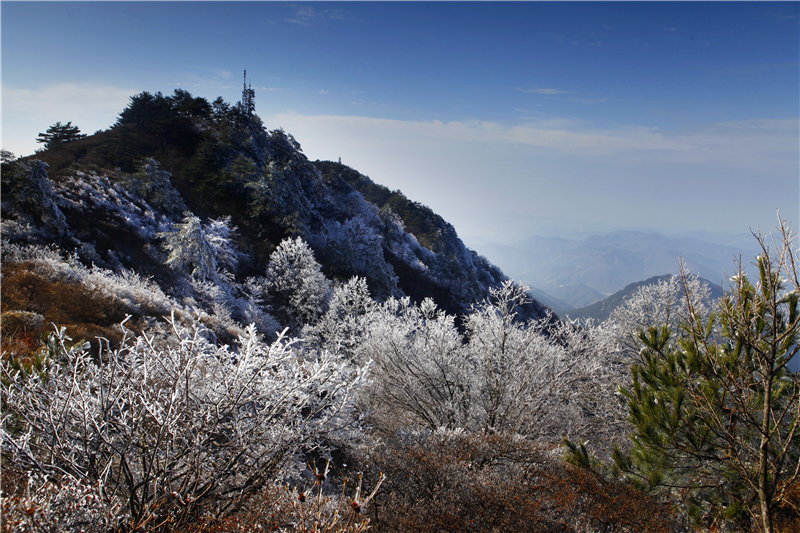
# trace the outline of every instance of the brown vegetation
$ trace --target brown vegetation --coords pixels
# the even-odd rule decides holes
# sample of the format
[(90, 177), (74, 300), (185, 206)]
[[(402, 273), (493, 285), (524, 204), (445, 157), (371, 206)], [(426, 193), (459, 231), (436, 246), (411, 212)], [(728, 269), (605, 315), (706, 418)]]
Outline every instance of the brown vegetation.
[(407, 532), (529, 531), (534, 532), (572, 532), (592, 530), (611, 532), (646, 532), (675, 531), (676, 523), (670, 508), (627, 484), (610, 482), (565, 463), (558, 449), (519, 438), (500, 435), (475, 435), (439, 432), (425, 436), (392, 437), (371, 457), (377, 467), (386, 471), (387, 479), (370, 513), (376, 531)]
[[(450, 433), (417, 439), (392, 439), (389, 445), (376, 450), (375, 464), (389, 469), (388, 477), (371, 502), (348, 486), (322, 495), (318, 488), (326, 478), (317, 471), (317, 480), (306, 488), (274, 485), (231, 502), (231, 510), (221, 515), (202, 514), (143, 525), (140, 531), (155, 532), (180, 531), (196, 533), (247, 531), (279, 531), (356, 533), (366, 531), (393, 532), (559, 532), (599, 531), (610, 532), (669, 532), (679, 529), (670, 508), (654, 500), (629, 485), (605, 481), (590, 472), (565, 464), (551, 449), (526, 441), (503, 436), (469, 436)], [(4, 472), (4, 484), (7, 489), (11, 480), (13, 498), (4, 498), (5, 512), (39, 512), (24, 496), (24, 478)], [(162, 517), (175, 515), (161, 512)]]
[(122, 339), (121, 331), (114, 327), (125, 319), (128, 312), (122, 304), (105, 295), (87, 290), (84, 285), (63, 280), (52, 280), (36, 272), (30, 263), (2, 264), (2, 303), (3, 311), (0, 323), (2, 330), (2, 350), (5, 358), (12, 355), (23, 362), (38, 350), (54, 327), (66, 327), (68, 335), (76, 342), (90, 341), (94, 353), (99, 350), (98, 337), (107, 339), (114, 345)]

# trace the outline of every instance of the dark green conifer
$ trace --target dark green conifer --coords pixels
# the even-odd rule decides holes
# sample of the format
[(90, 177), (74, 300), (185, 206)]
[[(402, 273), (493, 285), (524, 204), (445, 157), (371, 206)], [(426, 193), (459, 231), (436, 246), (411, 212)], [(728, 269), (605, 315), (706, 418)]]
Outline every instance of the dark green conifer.
[(738, 274), (731, 278), (730, 292), (723, 297), (717, 317), (704, 321), (692, 312), (689, 322), (683, 325), (686, 335), (673, 343), (674, 332), (665, 327), (641, 331), (641, 362), (632, 367), (633, 381), (630, 388), (621, 390), (629, 402), (630, 422), (635, 426), (631, 455), (617, 454), (617, 467), (626, 475), (652, 489), (662, 490), (679, 498), (689, 515), (701, 525), (712, 529), (722, 527), (725, 522), (739, 530), (775, 531), (779, 509), (795, 509), (793, 501), (800, 473), (800, 436), (797, 429), (800, 418), (800, 376), (786, 367), (800, 349), (800, 313), (797, 306), (800, 286), (790, 230), (782, 221), (780, 249), (772, 251), (761, 234), (757, 236), (763, 252), (757, 259), (759, 280), (751, 284), (740, 265)]
[(49, 149), (56, 148), (63, 143), (74, 141), (87, 136), (82, 134), (77, 126), (73, 126), (70, 121), (65, 124), (57, 123), (49, 127), (45, 133), (39, 133), (37, 139), (37, 143), (41, 143), (45, 144), (45, 149)]

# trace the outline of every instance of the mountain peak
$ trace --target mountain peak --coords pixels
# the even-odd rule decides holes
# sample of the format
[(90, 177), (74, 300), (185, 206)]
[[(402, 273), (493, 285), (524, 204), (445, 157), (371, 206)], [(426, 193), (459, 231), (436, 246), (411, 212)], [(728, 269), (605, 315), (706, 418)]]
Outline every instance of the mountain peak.
[[(212, 279), (225, 280), (232, 299), (245, 294), (248, 280), (262, 277), (271, 256), (286, 239), (301, 238), (310, 248), (324, 276), (336, 283), (358, 276), (364, 278), (374, 299), (410, 297), (415, 302), (431, 297), (442, 310), (461, 316), (489, 295), (489, 290), (507, 279), (501, 270), (464, 245), (452, 226), (426, 206), (379, 185), (344, 164), (327, 161), (308, 161), (295, 137), (281, 129), (267, 130), (250, 105), (231, 105), (218, 98), (212, 103), (179, 89), (171, 96), (145, 92), (135, 95), (110, 129), (2, 166), (4, 239), (11, 243), (52, 245), (86, 265), (149, 276), (168, 294), (212, 310), (214, 297), (198, 294), (196, 274), (169, 267), (164, 240), (174, 231), (195, 231), (197, 243), (225, 240), (237, 256), (236, 264)], [(546, 308), (535, 302), (526, 312), (532, 317), (544, 316)]]

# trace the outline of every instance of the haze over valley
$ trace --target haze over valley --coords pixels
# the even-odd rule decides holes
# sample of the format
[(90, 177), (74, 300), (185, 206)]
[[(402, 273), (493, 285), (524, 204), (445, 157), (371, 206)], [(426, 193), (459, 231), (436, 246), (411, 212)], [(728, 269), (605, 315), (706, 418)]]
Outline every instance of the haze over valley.
[[(619, 231), (606, 234), (588, 236), (581, 239), (569, 239), (554, 237), (532, 237), (515, 245), (487, 244), (473, 246), (477, 251), (496, 262), (507, 275), (545, 293), (540, 297), (546, 304), (549, 296), (555, 298), (551, 306), (562, 312), (586, 306), (604, 298), (631, 283), (659, 275), (679, 273), (681, 259), (690, 271), (718, 285), (727, 286), (727, 279), (735, 272), (737, 259), (741, 258), (748, 271), (753, 272), (752, 260), (757, 254), (752, 236), (728, 236), (729, 245), (693, 237), (669, 238), (652, 231)], [(720, 241), (726, 236), (717, 236)]]

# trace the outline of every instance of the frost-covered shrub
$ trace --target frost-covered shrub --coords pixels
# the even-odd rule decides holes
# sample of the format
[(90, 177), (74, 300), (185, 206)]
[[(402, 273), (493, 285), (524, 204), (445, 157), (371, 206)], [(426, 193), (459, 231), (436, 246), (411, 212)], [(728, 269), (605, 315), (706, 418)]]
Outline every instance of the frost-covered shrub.
[(266, 270), (264, 285), (265, 291), (279, 319), (287, 326), (299, 332), (303, 325), (311, 323), (324, 313), (330, 294), (331, 283), (324, 275), (310, 248), (301, 237), (284, 239), (272, 254)]
[[(65, 257), (54, 247), (22, 245), (4, 243), (4, 264), (24, 263), (38, 275), (48, 280), (80, 284), (88, 292), (97, 294), (112, 301), (127, 313), (135, 315), (148, 315), (158, 317), (169, 314), (171, 310), (191, 314), (193, 309), (204, 315), (211, 315), (210, 323), (219, 336), (235, 338), (247, 324), (254, 324), (259, 332), (267, 335), (274, 340), (283, 327), (239, 286), (233, 282), (225, 271), (220, 272), (219, 284), (198, 279), (186, 280), (184, 291), (193, 296), (180, 302), (165, 294), (153, 280), (126, 268), (117, 272), (97, 266), (87, 267), (74, 256)], [(177, 285), (171, 288), (175, 293)]]
[(62, 329), (54, 338), (53, 349), (44, 372), (26, 375), (13, 369), (5, 360), (0, 365), (0, 386), (4, 411), (1, 429), (3, 456), (19, 468), (48, 475), (66, 475), (96, 487), (104, 497), (125, 502), (125, 523), (132, 529), (153, 520), (171, 520), (176, 526), (202, 511), (223, 513), (228, 501), (258, 490), (277, 478), (289, 478), (297, 473), (297, 455), (337, 440), (349, 441), (361, 431), (351, 405), (366, 372), (324, 352), (313, 360), (298, 357), (292, 342), (282, 337), (270, 346), (261, 342), (253, 326), (246, 330), (235, 347), (209, 345), (197, 320), (184, 327), (172, 317), (169, 336), (126, 338), (118, 351), (104, 350), (97, 361), (81, 346), (72, 348)]
[(203, 308), (208, 310), (227, 330), (240, 330), (239, 324), (234, 323), (231, 304), (234, 299), (227, 289), (230, 288), (226, 285), (219, 284), (192, 278), (191, 283), (196, 297), (200, 298)]
[(221, 332), (227, 335), (239, 335), (244, 327), (253, 324), (258, 332), (266, 335), (273, 340), (277, 337), (283, 328), (279, 325), (275, 318), (265, 311), (244, 291), (242, 286), (221, 277), (220, 283), (216, 283), (192, 278), (190, 282), (194, 296), (193, 300), (201, 308), (214, 317), (215, 331)]
[(256, 327), (257, 331), (265, 335), (270, 339), (276, 338), (283, 329), (276, 320), (270, 313), (264, 311), (261, 307), (251, 300), (244, 298), (235, 299), (235, 306), (234, 318), (241, 324), (247, 325), (252, 324)]
[(638, 360), (640, 351), (644, 345), (639, 337), (639, 332), (666, 326), (670, 331), (681, 332), (680, 324), (688, 322), (690, 315), (686, 296), (687, 290), (692, 299), (695, 313), (703, 320), (707, 320), (713, 308), (710, 296), (710, 286), (694, 275), (687, 275), (684, 282), (678, 275), (660, 280), (655, 284), (643, 286), (632, 296), (621, 305), (617, 307), (607, 321), (607, 328), (612, 331), (624, 354), (632, 361)]
[(411, 426), (421, 424), (430, 428), (464, 428), (470, 425), (471, 403), (474, 393), (471, 388), (475, 366), (462, 346), (462, 339), (455, 326), (455, 318), (438, 309), (431, 299), (426, 299), (418, 307), (405, 298), (401, 300), (390, 299), (379, 308), (363, 347), (359, 351), (361, 356), (375, 361), (374, 380), (367, 401), (377, 409), (376, 424), (386, 425), (388, 430), (405, 425)]
[(603, 328), (579, 328), (570, 323), (548, 319), (525, 321), (518, 320), (517, 312), (529, 302), (527, 287), (507, 282), (491, 292), (491, 297), (473, 309), (466, 319), (467, 345), (471, 360), (479, 366), (475, 376), (480, 394), (474, 399), (478, 427), (523, 433), (529, 435), (554, 437), (580, 435), (586, 438), (600, 433), (608, 433), (623, 420), (621, 403), (615, 396), (615, 385), (625, 374), (625, 367), (615, 362), (613, 346)]
[(7, 485), (0, 496), (0, 513), (2, 517), (1, 531), (6, 532), (55, 533), (103, 533), (117, 527), (122, 504), (117, 498), (107, 498), (98, 487), (84, 480), (79, 480), (71, 476), (63, 476), (55, 481), (39, 473), (32, 473), (28, 479), (25, 487), (15, 494), (7, 492)]
[(556, 440), (564, 436), (608, 439), (620, 436), (624, 418), (621, 402), (616, 395), (616, 386), (624, 377), (627, 368), (617, 360), (614, 344), (603, 328), (579, 328), (572, 324), (549, 319), (534, 321), (518, 321), (517, 310), (527, 303), (527, 290), (507, 281), (463, 319), (467, 334), (461, 336), (455, 324), (455, 317), (447, 315), (428, 299), (417, 306), (406, 300), (390, 300), (379, 307), (363, 346), (356, 352), (375, 361), (375, 380), (370, 388), (369, 402), (375, 407), (377, 423), (390, 429), (403, 426), (420, 425), (433, 429), (440, 428), (517, 433)]
[(145, 240), (154, 240), (160, 232), (166, 231), (171, 225), (171, 221), (163, 211), (154, 208), (135, 192), (117, 183), (112, 182), (108, 175), (99, 175), (93, 172), (86, 173), (77, 171), (55, 186), (59, 201), (64, 208), (79, 212), (83, 216), (109, 217), (122, 227), (126, 228)]
[(3, 263), (30, 263), (36, 273), (50, 280), (61, 280), (81, 283), (88, 291), (95, 291), (120, 303), (132, 313), (144, 313), (163, 314), (180, 305), (169, 297), (150, 279), (130, 270), (123, 270), (116, 272), (96, 266), (86, 267), (74, 256), (64, 257), (56, 247), (3, 243)]

